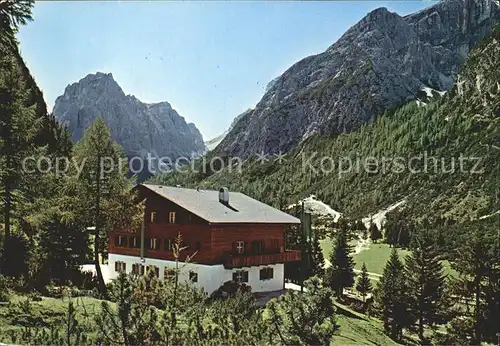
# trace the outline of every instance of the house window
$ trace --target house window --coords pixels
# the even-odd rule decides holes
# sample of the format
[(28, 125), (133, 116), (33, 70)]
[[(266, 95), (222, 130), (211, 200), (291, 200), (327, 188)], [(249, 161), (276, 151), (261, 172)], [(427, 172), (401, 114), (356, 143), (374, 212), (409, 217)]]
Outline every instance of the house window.
[(262, 241), (253, 241), (252, 244), (252, 252), (255, 254), (259, 254), (263, 253), (264, 249), (264, 242)]
[(136, 275), (144, 275), (145, 269), (144, 265), (137, 263), (136, 263), (132, 265), (132, 273)]
[(171, 238), (167, 238), (165, 239), (164, 240), (164, 251), (171, 252), (173, 251), (173, 240)]
[(115, 236), (115, 246), (126, 246), (127, 244), (127, 237), (125, 236)]
[(121, 272), (125, 273), (126, 271), (126, 263), (121, 261), (116, 261), (115, 264), (115, 272), (119, 273)]
[(200, 251), (201, 249), (201, 242), (197, 241), (196, 240), (195, 247), (195, 251)]
[(233, 273), (233, 281), (240, 283), (247, 283), (248, 281), (249, 276), (248, 271), (242, 270), (241, 270)]
[(176, 221), (176, 213), (174, 212), (170, 212), (169, 215), (169, 223), (175, 223)]
[(260, 280), (269, 280), (273, 278), (274, 276), (274, 272), (273, 268), (267, 267), (268, 268), (264, 268), (260, 269)]
[(165, 280), (169, 280), (175, 278), (176, 274), (176, 273), (175, 269), (170, 269), (172, 268), (165, 267), (164, 270), (164, 278)]
[(198, 281), (198, 274), (196, 272), (190, 271), (189, 274), (189, 280), (194, 283), (197, 283)]
[(235, 244), (236, 252), (239, 254), (243, 254), (245, 250), (245, 242), (243, 241), (236, 241)]
[(152, 265), (148, 265), (147, 269), (148, 275), (151, 272), (153, 272), (156, 277), (159, 277), (159, 267)]
[(129, 247), (132, 248), (139, 248), (140, 246), (140, 241), (139, 237), (133, 236), (131, 236), (129, 240)]
[(157, 223), (157, 212), (151, 212), (150, 217), (150, 222), (154, 224), (155, 223)]
[(160, 243), (158, 238), (151, 238), (149, 241), (149, 248), (153, 250), (157, 250), (159, 249), (159, 245)]

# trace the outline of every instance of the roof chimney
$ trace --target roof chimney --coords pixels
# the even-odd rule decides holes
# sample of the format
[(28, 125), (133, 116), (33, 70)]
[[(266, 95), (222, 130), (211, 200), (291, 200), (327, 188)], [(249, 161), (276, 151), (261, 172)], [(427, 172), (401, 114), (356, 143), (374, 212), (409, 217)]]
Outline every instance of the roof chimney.
[(228, 188), (224, 187), (223, 187), (219, 189), (219, 202), (225, 205), (229, 205), (229, 192)]

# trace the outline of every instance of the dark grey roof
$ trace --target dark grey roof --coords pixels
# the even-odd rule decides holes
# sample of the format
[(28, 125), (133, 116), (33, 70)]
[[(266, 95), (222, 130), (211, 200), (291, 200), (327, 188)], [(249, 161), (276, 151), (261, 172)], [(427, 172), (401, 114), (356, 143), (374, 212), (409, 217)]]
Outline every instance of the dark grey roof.
[(200, 190), (148, 184), (141, 185), (211, 223), (264, 223), (287, 224), (299, 224), (300, 220), (292, 216), (241, 193), (229, 191), (229, 207), (219, 202), (219, 192), (214, 190)]

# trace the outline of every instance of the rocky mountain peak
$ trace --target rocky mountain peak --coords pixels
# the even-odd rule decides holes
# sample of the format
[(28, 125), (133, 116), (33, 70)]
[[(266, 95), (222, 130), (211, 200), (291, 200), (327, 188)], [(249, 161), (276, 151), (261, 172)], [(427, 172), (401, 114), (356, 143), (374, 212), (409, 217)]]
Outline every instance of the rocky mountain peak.
[(98, 72), (94, 74), (89, 74), (83, 78), (79, 82), (71, 84), (67, 87), (63, 96), (67, 98), (71, 97), (87, 95), (88, 93), (92, 93), (96, 96), (104, 94), (109, 95), (114, 95), (117, 97), (125, 96), (124, 92), (118, 84), (114, 79), (111, 73), (106, 73)]
[(189, 124), (172, 108), (171, 104), (165, 101), (151, 104), (144, 103), (132, 95), (126, 95), (110, 73), (97, 72), (86, 76), (79, 81), (68, 86), (63, 95), (57, 98), (53, 110), (55, 117), (68, 127), (74, 142), (81, 139), (86, 128), (101, 116), (110, 129), (113, 139), (122, 145), (127, 155), (145, 157), (148, 153), (155, 157), (168, 157), (172, 159), (182, 156), (192, 156), (203, 152), (205, 148), (202, 136), (194, 124)]

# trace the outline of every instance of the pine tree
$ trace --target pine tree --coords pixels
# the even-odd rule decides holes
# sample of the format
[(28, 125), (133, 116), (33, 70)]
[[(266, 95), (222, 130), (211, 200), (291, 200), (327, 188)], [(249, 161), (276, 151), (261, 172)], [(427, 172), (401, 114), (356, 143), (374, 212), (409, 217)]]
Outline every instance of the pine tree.
[(2, 267), (3, 273), (7, 275), (17, 275), (7, 263), (15, 254), (11, 253), (10, 239), (12, 231), (13, 221), (20, 216), (17, 212), (24, 199), (29, 173), (25, 166), (25, 158), (32, 156), (35, 152), (34, 139), (37, 128), (37, 122), (33, 107), (27, 106), (28, 100), (28, 94), (22, 78), (22, 73), (11, 55), (7, 55), (0, 58), (0, 176), (0, 186), (1, 200), (3, 204), (2, 213), (5, 236), (3, 244)]
[(133, 288), (131, 280), (126, 274), (120, 273), (118, 277), (113, 283), (112, 289), (110, 293), (111, 298), (117, 304), (117, 309), (112, 308), (108, 301), (103, 301), (101, 305), (101, 311), (96, 317), (96, 323), (99, 328), (99, 338), (106, 344), (112, 344), (117, 343), (125, 345), (131, 345), (131, 331), (133, 323), (131, 319), (131, 314), (133, 299)]
[(310, 257), (311, 261), (310, 266), (310, 276), (314, 276), (323, 277), (324, 273), (324, 258), (317, 234), (315, 233), (312, 240), (310, 244)]
[(371, 222), (369, 228), (370, 237), (373, 242), (374, 242), (382, 237), (382, 235), (380, 231), (375, 223)]
[(298, 292), (290, 291), (283, 295), (277, 300), (271, 300), (266, 306), (268, 313), (266, 319), (268, 326), (268, 334), (269, 344), (294, 345), (298, 344), (305, 345), (327, 345), (331, 344), (333, 336), (338, 327), (335, 320), (335, 308), (331, 297), (333, 292), (329, 289), (323, 286), (317, 277), (313, 277), (305, 282), (305, 286), (306, 290), (301, 294)]
[(356, 286), (356, 290), (362, 295), (364, 304), (367, 293), (372, 292), (372, 285), (369, 277), (368, 274), (365, 262), (363, 262), (363, 264), (360, 277), (358, 279)]
[(12, 47), (16, 47), (16, 42), (15, 35), (18, 31), (20, 25), (25, 25), (27, 22), (32, 20), (32, 8), (34, 5), (34, 0), (2, 0), (0, 3), (0, 45), (4, 45)]
[(459, 246), (455, 251), (451, 266), (459, 273), (459, 277), (454, 281), (455, 294), (467, 302), (473, 297), (472, 311), (467, 310), (467, 319), (470, 323), (471, 327), (469, 335), (471, 344), (478, 345), (484, 342), (496, 343), (499, 331), (497, 322), (500, 317), (500, 262), (498, 236), (498, 226), (494, 225), (494, 230), (489, 232), (485, 229), (479, 229), (473, 225), (459, 241)]
[(330, 255), (330, 260), (331, 266), (327, 268), (325, 278), (330, 288), (335, 291), (338, 297), (343, 297), (343, 288), (352, 287), (354, 283), (354, 262), (351, 256), (352, 249), (348, 242), (347, 230), (343, 229), (339, 229), (336, 235), (336, 239), (334, 248)]
[(110, 131), (102, 119), (99, 119), (86, 130), (82, 140), (74, 146), (73, 158), (78, 164), (82, 171), (73, 170), (67, 183), (66, 192), (67, 197), (65, 201), (68, 208), (67, 212), (72, 212), (79, 223), (94, 227), (93, 233), (94, 237), (94, 258), (100, 294), (106, 295), (106, 288), (100, 266), (100, 255), (106, 249), (109, 232), (114, 228), (120, 228), (135, 231), (140, 225), (142, 213), (142, 205), (136, 203), (135, 194), (132, 190), (133, 178), (126, 178), (126, 157), (121, 147), (112, 141)]
[(409, 297), (409, 307), (412, 319), (416, 321), (418, 334), (421, 341), (424, 342), (424, 327), (438, 324), (441, 320), (441, 300), (443, 296), (445, 281), (445, 277), (443, 267), (440, 261), (440, 256), (429, 231), (422, 231), (412, 240), (412, 253), (405, 258), (405, 274), (407, 281), (407, 286)]
[(404, 276), (404, 267), (398, 256), (397, 250), (393, 248), (389, 259), (384, 268), (383, 274), (377, 286), (375, 296), (377, 305), (381, 311), (384, 328), (385, 332), (392, 338), (397, 341), (401, 339), (404, 328), (408, 327), (410, 323), (406, 291), (406, 286)]
[(63, 285), (70, 281), (74, 283), (79, 276), (79, 265), (85, 263), (90, 252), (88, 241), (88, 235), (83, 226), (70, 221), (64, 222), (64, 216), (57, 207), (48, 207), (46, 211), (43, 215), (36, 215), (41, 219), (37, 225), (36, 246), (32, 249), (33, 253), (30, 259), (30, 268), (34, 282), (37, 287), (42, 288), (52, 280), (58, 285)]

